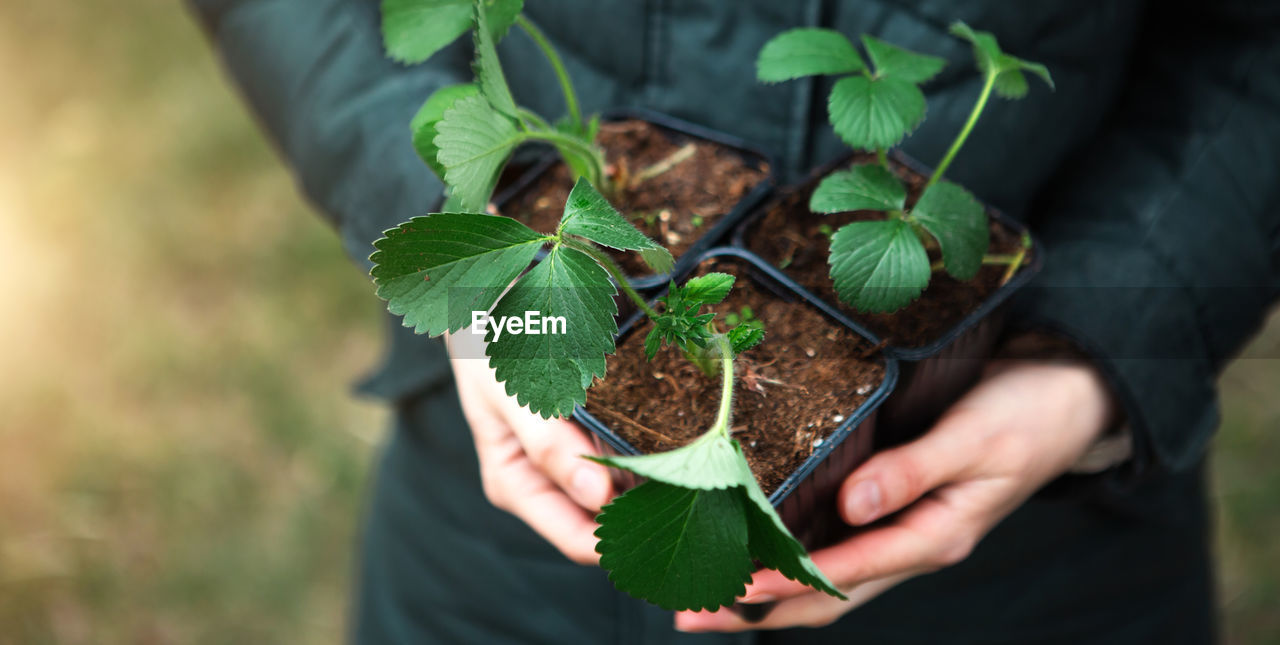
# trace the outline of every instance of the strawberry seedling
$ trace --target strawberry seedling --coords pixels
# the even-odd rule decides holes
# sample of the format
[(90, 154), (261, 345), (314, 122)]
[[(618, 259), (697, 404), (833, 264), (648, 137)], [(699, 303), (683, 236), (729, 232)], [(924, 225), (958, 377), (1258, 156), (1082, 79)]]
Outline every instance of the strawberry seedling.
[[(969, 116), (914, 203), (908, 207), (908, 190), (889, 165), (886, 152), (917, 128), (926, 116), (926, 101), (920, 86), (935, 76), (945, 65), (944, 59), (908, 51), (866, 35), (860, 38), (871, 64), (866, 63), (853, 44), (839, 32), (823, 29), (796, 29), (778, 35), (764, 46), (757, 61), (757, 79), (768, 83), (814, 75), (843, 75), (833, 86), (827, 105), (832, 128), (850, 147), (874, 153), (878, 161), (835, 172), (824, 178), (812, 195), (809, 206), (813, 212), (876, 211), (882, 218), (849, 223), (832, 233), (829, 274), (839, 299), (864, 312), (893, 312), (915, 300), (928, 285), (934, 270), (943, 270), (961, 282), (973, 279), (983, 264), (1008, 264), (1006, 279), (1025, 261), (1029, 239), (1025, 238), (1022, 252), (1006, 256), (989, 256), (989, 224), (985, 210), (965, 188), (942, 179), (983, 112), (992, 94), (1008, 99), (1020, 99), (1029, 92), (1025, 71), (1039, 76), (1052, 88), (1052, 78), (1044, 66), (1003, 53), (994, 36), (956, 21), (949, 31), (970, 43), (984, 83)], [(930, 249), (940, 252), (941, 262), (930, 263)]]
[[(721, 395), (714, 423), (696, 440), (674, 451), (632, 457), (598, 457), (599, 462), (646, 477), (647, 481), (615, 498), (601, 513), (597, 533), (601, 563), (619, 589), (668, 609), (712, 609), (732, 603), (743, 591), (758, 563), (837, 597), (843, 597), (810, 560), (804, 548), (789, 532), (757, 482), (730, 430), (736, 357), (762, 341), (765, 328), (742, 312), (738, 323), (723, 329), (705, 308), (724, 301), (735, 279), (724, 273), (710, 273), (672, 287), (655, 309), (637, 294), (601, 247), (638, 252), (656, 272), (670, 271), (671, 254), (639, 232), (584, 178), (572, 189), (555, 233), (541, 234), (512, 219), (478, 213), (435, 213), (408, 221), (375, 242), (372, 275), (391, 312), (403, 316), (405, 325), (433, 336), (456, 331), (485, 318), (508, 322), (566, 320), (563, 333), (501, 334), (493, 326), (485, 333), (485, 354), (498, 379), (519, 403), (545, 418), (568, 416), (585, 398), (591, 383), (605, 377), (606, 356), (615, 352), (617, 287), (654, 322), (644, 346), (650, 359), (665, 345), (674, 345), (708, 376), (721, 378)], [(550, 247), (545, 257), (526, 270), (543, 247)]]

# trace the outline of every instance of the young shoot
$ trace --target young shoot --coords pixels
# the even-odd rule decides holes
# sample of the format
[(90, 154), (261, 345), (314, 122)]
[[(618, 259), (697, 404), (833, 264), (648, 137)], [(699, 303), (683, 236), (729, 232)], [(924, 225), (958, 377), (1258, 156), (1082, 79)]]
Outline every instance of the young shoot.
[[(596, 379), (605, 377), (606, 356), (615, 352), (616, 306), (613, 299), (619, 286), (655, 324), (644, 345), (650, 358), (666, 343), (697, 357), (706, 373), (721, 378), (721, 398), (713, 425), (693, 443), (669, 452), (636, 457), (598, 458), (600, 462), (638, 474), (650, 480), (613, 500), (598, 518), (601, 562), (618, 588), (669, 609), (713, 608), (730, 604), (743, 593), (757, 562), (838, 597), (838, 593), (787, 530), (752, 475), (738, 442), (730, 435), (736, 357), (764, 339), (763, 325), (741, 323), (723, 331), (703, 308), (723, 302), (735, 279), (721, 272), (704, 275), (672, 288), (656, 310), (635, 292), (600, 246), (639, 252), (657, 273), (671, 270), (671, 254), (638, 231), (584, 178), (571, 191), (555, 233), (541, 234), (512, 219), (479, 213), (436, 213), (414, 219), (386, 232), (376, 243), (371, 274), (390, 312), (403, 316), (405, 325), (432, 336), (458, 331), (483, 319), (503, 321), (485, 331), (485, 354), (498, 379), (520, 404), (545, 418), (565, 417), (586, 400), (587, 389)], [(542, 247), (550, 247), (546, 257), (529, 268)]]
[[(828, 100), (829, 116), (834, 129), (851, 147), (875, 153), (878, 163), (857, 165), (825, 176), (811, 197), (810, 209), (815, 212), (878, 211), (884, 219), (848, 223), (830, 235), (829, 273), (839, 299), (857, 309), (869, 312), (893, 312), (915, 300), (927, 286), (934, 270), (943, 270), (961, 282), (973, 279), (984, 264), (1009, 264), (1005, 280), (1012, 276), (1026, 259), (1029, 239), (1019, 253), (1003, 256), (988, 255), (989, 233), (986, 211), (966, 189), (942, 179), (986, 107), (992, 93), (1007, 99), (1021, 99), (1029, 91), (1024, 71), (1035, 74), (1054, 87), (1047, 67), (1003, 53), (994, 37), (958, 21), (949, 28), (952, 34), (971, 43), (983, 84), (972, 111), (911, 208), (907, 207), (907, 188), (888, 165), (887, 150), (913, 131), (925, 118), (925, 98), (919, 86), (937, 74), (944, 65), (943, 59), (911, 52), (865, 35), (861, 39), (872, 66), (867, 65), (849, 40), (835, 30), (801, 29), (781, 33), (762, 48), (757, 65), (758, 79), (769, 83), (812, 75), (851, 74), (837, 81)], [(941, 262), (931, 263), (927, 252), (935, 248), (941, 255)]]

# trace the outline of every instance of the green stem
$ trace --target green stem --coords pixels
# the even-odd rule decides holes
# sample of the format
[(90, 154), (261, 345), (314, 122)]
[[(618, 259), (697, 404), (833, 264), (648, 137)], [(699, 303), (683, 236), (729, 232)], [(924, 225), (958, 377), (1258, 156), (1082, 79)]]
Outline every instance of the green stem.
[(967, 120), (957, 137), (935, 169), (932, 175), (925, 186), (925, 191), (937, 182), (943, 175), (967, 139), (984, 109), (994, 88), (997, 74), (994, 70), (987, 70), (984, 85), (976, 102)]
[(886, 169), (889, 169), (889, 164), (886, 151), (884, 148), (878, 148), (876, 151), (877, 160), (880, 165)]
[(551, 127), (541, 116), (526, 108), (521, 107), (517, 107), (518, 113), (522, 118), (533, 124), (534, 128), (541, 130), (551, 130)]
[(1028, 233), (1024, 233), (1022, 237), (1022, 245), (1018, 252), (1013, 256), (1008, 268), (1002, 278), (1000, 284), (1002, 286), (1009, 282), (1023, 264), (1031, 247), (1031, 239)]
[(656, 319), (659, 315), (638, 293), (630, 284), (623, 272), (609, 256), (590, 243), (567, 237), (561, 237), (562, 243), (571, 248), (585, 253), (603, 267), (614, 279), (622, 290), (642, 312), (652, 319)]
[(722, 379), (722, 396), (716, 418), (711, 430), (719, 430), (726, 438), (730, 436), (730, 425), (732, 405), (734, 376), (733, 365), (734, 358), (732, 349), (726, 334), (718, 334), (713, 337), (720, 351)]
[(549, 131), (530, 131), (523, 134), (526, 138), (532, 140), (540, 140), (572, 148), (585, 155), (591, 160), (592, 164), (591, 170), (592, 174), (588, 179), (592, 185), (604, 191), (605, 187), (602, 183), (605, 178), (604, 167), (605, 163), (602, 153), (594, 146), (578, 138), (559, 132), (547, 130)]
[(562, 90), (570, 117), (579, 127), (582, 131), (586, 132), (586, 125), (582, 118), (576, 94), (563, 62), (541, 30), (526, 17), (522, 14), (517, 16), (516, 23), (531, 37), (547, 58), (554, 70)]

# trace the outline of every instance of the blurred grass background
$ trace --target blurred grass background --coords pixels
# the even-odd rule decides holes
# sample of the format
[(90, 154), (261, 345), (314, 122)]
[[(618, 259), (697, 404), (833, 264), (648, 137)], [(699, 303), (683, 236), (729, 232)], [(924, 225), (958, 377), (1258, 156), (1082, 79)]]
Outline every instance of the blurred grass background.
[[(378, 307), (366, 277), (345, 259), (335, 237), (299, 200), (291, 181), (225, 83), (196, 26), (172, 0), (120, 0), (110, 3), (7, 2), (0, 4), (0, 397), (0, 644), (87, 643), (340, 643), (343, 639), (352, 550), (371, 457), (386, 420), (384, 410), (347, 395), (351, 378), (372, 366), (379, 351)], [(1226, 419), (1215, 450), (1223, 607), (1231, 643), (1280, 643), (1280, 436), (1280, 361), (1273, 359), (1238, 360), (1223, 379)], [(1280, 320), (1274, 320), (1250, 354), (1280, 357)]]

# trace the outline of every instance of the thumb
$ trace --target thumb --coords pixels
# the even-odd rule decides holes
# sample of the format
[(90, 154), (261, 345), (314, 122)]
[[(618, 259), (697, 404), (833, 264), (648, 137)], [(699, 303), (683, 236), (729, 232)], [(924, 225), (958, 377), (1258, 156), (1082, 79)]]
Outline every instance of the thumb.
[(877, 454), (853, 472), (843, 483), (838, 496), (839, 509), (846, 522), (855, 526), (869, 523), (902, 509), (931, 491), (964, 475), (981, 454), (981, 442), (974, 440), (983, 433), (968, 431), (979, 421), (971, 408), (954, 408), (934, 428), (915, 441)]

